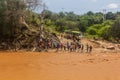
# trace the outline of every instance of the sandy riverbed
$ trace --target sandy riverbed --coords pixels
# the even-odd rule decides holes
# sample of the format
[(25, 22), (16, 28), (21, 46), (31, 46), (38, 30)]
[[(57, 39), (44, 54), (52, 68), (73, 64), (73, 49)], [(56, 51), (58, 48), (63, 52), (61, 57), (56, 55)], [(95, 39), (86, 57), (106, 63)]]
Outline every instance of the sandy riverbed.
[(41, 52), (43, 53), (31, 52), (27, 52), (21, 51), (23, 52), (0, 52), (0, 80), (120, 80), (120, 54), (118, 53), (96, 53), (88, 54), (82, 53), (84, 54), (76, 53), (61, 52), (57, 53), (53, 52), (47, 53)]

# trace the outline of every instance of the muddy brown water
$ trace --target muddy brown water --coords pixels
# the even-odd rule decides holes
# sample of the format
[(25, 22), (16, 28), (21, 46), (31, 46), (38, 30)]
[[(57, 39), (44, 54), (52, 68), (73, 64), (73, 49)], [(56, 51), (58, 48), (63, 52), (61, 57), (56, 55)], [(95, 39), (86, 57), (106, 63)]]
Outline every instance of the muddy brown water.
[(41, 52), (43, 53), (33, 52), (27, 52), (21, 51), (23, 52), (17, 52), (16, 52), (4, 51), (0, 52), (0, 80), (120, 80), (120, 54), (108, 53), (102, 54), (104, 53), (96, 53), (88, 54), (70, 53), (61, 52), (57, 53), (53, 52), (47, 53)]

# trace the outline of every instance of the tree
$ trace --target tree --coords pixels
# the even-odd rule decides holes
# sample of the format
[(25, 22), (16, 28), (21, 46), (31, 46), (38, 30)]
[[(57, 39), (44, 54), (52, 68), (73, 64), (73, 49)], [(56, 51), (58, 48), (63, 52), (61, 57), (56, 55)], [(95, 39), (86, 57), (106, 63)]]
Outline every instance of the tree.
[(115, 14), (111, 12), (108, 12), (106, 15), (106, 19), (109, 20), (115, 20)]
[(88, 21), (86, 20), (80, 20), (79, 24), (78, 22), (78, 27), (81, 32), (85, 32), (88, 26)]
[(60, 12), (59, 15), (60, 18), (64, 18), (65, 16), (66, 15), (62, 12)]
[(90, 11), (86, 13), (88, 14), (86, 15), (91, 16), (95, 14), (91, 11)]
[(110, 26), (104, 26), (103, 28), (102, 26), (100, 30), (98, 30), (98, 35), (104, 39), (109, 40), (110, 38)]
[(57, 31), (62, 32), (65, 30), (65, 21), (64, 21), (61, 19), (60, 19), (56, 21), (56, 27), (57, 25), (56, 29)]
[(42, 3), (38, 4), (38, 2), (42, 1), (40, 0), (0, 0), (0, 12), (3, 12), (1, 13), (0, 14), (2, 17), (1, 19), (3, 20), (0, 20), (1, 22), (0, 21), (1, 31), (0, 31), (2, 38), (3, 36), (5, 37), (9, 37), (7, 38), (15, 36), (16, 29), (19, 28), (21, 27), (19, 26), (24, 26), (22, 25), (26, 26), (27, 29), (28, 25), (26, 22), (26, 18), (30, 17), (29, 16), (29, 12), (37, 7), (38, 5), (42, 5), (40, 4)]
[(52, 13), (52, 12), (48, 10), (44, 10), (43, 14), (44, 13), (45, 13), (44, 18), (47, 19), (51, 19)]
[(66, 12), (66, 19), (72, 21), (76, 21), (78, 17), (75, 13), (74, 15), (74, 12)]
[(120, 39), (120, 18), (118, 19), (117, 19), (110, 29), (110, 33), (111, 37), (112, 37), (116, 40), (119, 41)]

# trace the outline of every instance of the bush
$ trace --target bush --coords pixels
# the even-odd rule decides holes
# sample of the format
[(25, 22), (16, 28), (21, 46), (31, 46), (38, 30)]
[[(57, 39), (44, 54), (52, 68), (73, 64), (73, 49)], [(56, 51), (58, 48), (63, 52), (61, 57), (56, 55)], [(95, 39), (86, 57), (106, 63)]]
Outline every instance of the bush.
[(110, 26), (104, 26), (106, 27), (102, 27), (98, 32), (98, 35), (104, 39), (109, 40), (110, 36), (110, 32), (109, 29), (110, 31)]
[(97, 29), (93, 28), (89, 28), (87, 31), (88, 34), (92, 35), (96, 35), (97, 33)]

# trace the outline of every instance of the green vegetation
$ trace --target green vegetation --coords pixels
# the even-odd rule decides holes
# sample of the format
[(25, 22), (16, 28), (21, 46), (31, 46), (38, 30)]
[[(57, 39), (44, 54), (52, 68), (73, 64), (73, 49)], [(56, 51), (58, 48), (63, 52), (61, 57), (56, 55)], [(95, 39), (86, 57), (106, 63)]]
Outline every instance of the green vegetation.
[[(119, 41), (120, 39), (120, 12), (115, 13), (109, 12), (105, 14), (101, 13), (102, 12), (94, 13), (90, 11), (85, 14), (81, 15), (77, 15), (73, 13), (75, 12), (66, 12), (54, 13), (48, 10), (42, 10), (44, 11), (40, 14), (33, 12), (33, 9), (31, 9), (37, 6), (38, 5), (35, 5), (27, 6), (28, 3), (23, 1), (28, 1), (26, 0), (0, 0), (0, 37), (5, 38), (15, 37), (18, 34), (22, 34), (21, 31), (22, 30), (25, 28), (30, 28), (39, 29), (40, 25), (43, 24), (44, 24), (44, 30), (45, 30), (51, 33), (54, 32), (54, 33), (63, 32), (66, 30), (78, 31), (83, 32), (84, 35), (85, 33), (85, 36), (96, 37), (104, 39), (109, 40)], [(43, 16), (44, 21), (43, 23), (40, 16)], [(33, 0), (33, 4), (34, 2), (34, 0)]]
[[(87, 13), (83, 15), (77, 15), (72, 12), (61, 12), (57, 14), (58, 13), (54, 13), (50, 11), (46, 10), (45, 13), (46, 13), (45, 16), (45, 20), (50, 21), (46, 23), (46, 27), (47, 26), (51, 28), (55, 28), (53, 30), (57, 31), (58, 32), (63, 32), (67, 30), (78, 30), (82, 32), (88, 37), (96, 37), (108, 40), (112, 40), (116, 41), (117, 39), (117, 42), (120, 38), (120, 23), (119, 25), (120, 21), (120, 14), (119, 12), (115, 13), (109, 12), (105, 14), (98, 12), (100, 13), (94, 13), (90, 11)], [(107, 15), (106, 16), (106, 17), (103, 16)], [(49, 22), (49, 26), (48, 24)]]

